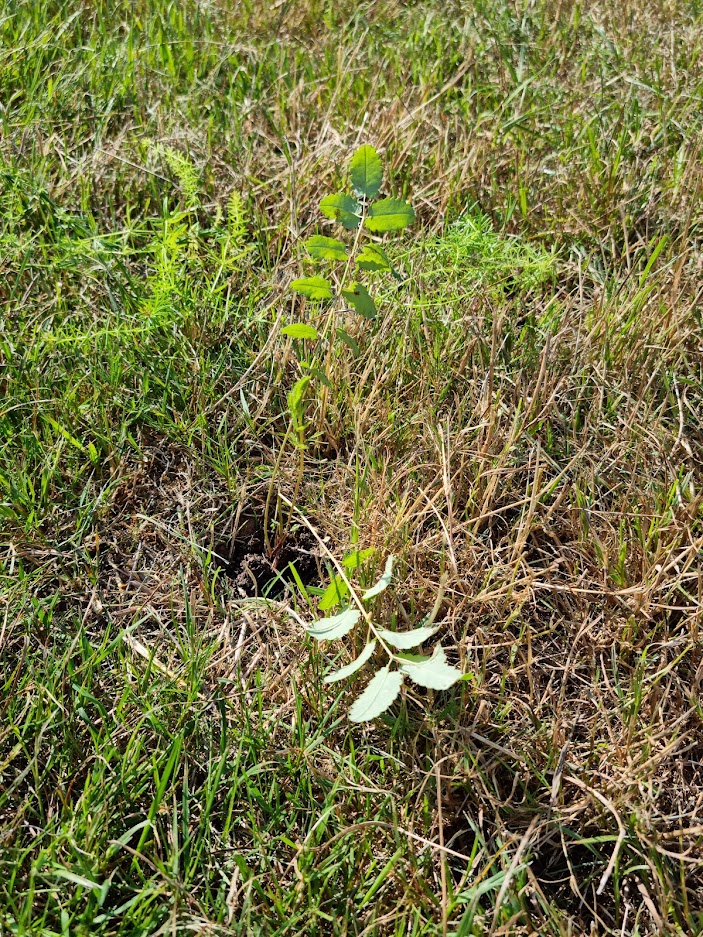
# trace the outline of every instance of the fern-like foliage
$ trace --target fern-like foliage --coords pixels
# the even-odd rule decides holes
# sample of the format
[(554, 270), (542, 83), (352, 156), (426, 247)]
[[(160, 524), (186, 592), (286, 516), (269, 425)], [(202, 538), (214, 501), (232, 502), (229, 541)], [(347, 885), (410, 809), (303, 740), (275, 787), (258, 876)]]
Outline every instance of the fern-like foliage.
[(238, 249), (242, 247), (246, 237), (246, 212), (243, 198), (239, 191), (233, 190), (227, 202), (227, 226), (230, 249)]
[(160, 150), (166, 162), (171, 173), (175, 176), (183, 197), (186, 211), (194, 211), (200, 209), (200, 175), (190, 158), (170, 146), (162, 146)]

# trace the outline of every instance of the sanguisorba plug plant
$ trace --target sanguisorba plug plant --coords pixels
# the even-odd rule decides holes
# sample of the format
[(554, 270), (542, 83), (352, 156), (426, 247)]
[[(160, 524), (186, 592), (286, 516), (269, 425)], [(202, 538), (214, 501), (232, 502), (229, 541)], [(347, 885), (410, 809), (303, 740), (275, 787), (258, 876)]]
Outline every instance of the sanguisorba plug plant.
[[(312, 263), (326, 272), (295, 279), (291, 284), (292, 290), (315, 302), (332, 302), (321, 333), (312, 324), (299, 322), (286, 325), (281, 333), (292, 338), (326, 342), (326, 349), (315, 363), (302, 362), (302, 366), (313, 376), (319, 379), (322, 386), (322, 398), (319, 426), (324, 422), (334, 348), (338, 339), (358, 354), (357, 343), (345, 328), (337, 325), (339, 315), (351, 310), (368, 319), (376, 317), (376, 305), (368, 287), (359, 279), (381, 273), (389, 273), (400, 279), (380, 241), (380, 236), (390, 232), (399, 232), (414, 221), (414, 209), (406, 201), (395, 198), (378, 198), (383, 180), (383, 165), (377, 152), (372, 146), (364, 145), (356, 151), (349, 164), (349, 173), (353, 195), (344, 192), (326, 196), (321, 200), (320, 211), (327, 218), (339, 224), (347, 234), (346, 242), (338, 238), (321, 235), (311, 236), (304, 245)], [(316, 366), (323, 353), (325, 358), (323, 369)]]
[[(354, 350), (356, 343), (346, 330), (337, 324), (337, 316), (351, 310), (366, 318), (376, 317), (376, 304), (367, 286), (351, 276), (355, 266), (364, 275), (389, 273), (400, 279), (382, 245), (374, 236), (400, 231), (414, 221), (414, 209), (406, 201), (394, 198), (378, 198), (383, 180), (383, 166), (377, 150), (367, 144), (358, 149), (350, 161), (349, 172), (353, 194), (341, 193), (326, 196), (320, 203), (321, 213), (347, 231), (349, 244), (337, 238), (315, 234), (305, 242), (306, 251), (317, 266), (327, 265), (327, 275), (316, 274), (293, 281), (290, 288), (313, 301), (332, 301), (322, 333), (311, 324), (299, 322), (286, 325), (281, 332), (294, 339), (327, 342), (324, 371), (311, 362), (300, 362), (308, 373), (295, 384), (288, 398), (291, 426), (295, 432), (300, 453), (304, 445), (303, 397), (312, 377), (318, 378), (322, 385), (321, 423), (324, 416), (335, 343), (338, 338)], [(432, 613), (411, 631), (397, 632), (382, 628), (374, 622), (370, 609), (374, 600), (385, 591), (392, 580), (394, 557), (389, 555), (383, 574), (376, 584), (360, 595), (350, 583), (343, 565), (336, 564), (339, 575), (333, 574), (330, 587), (320, 603), (321, 610), (344, 604), (338, 613), (318, 620), (306, 629), (308, 634), (319, 642), (341, 639), (361, 622), (367, 627), (364, 648), (354, 661), (327, 676), (324, 682), (332, 683), (351, 677), (373, 658), (377, 650), (385, 652), (385, 665), (378, 668), (368, 685), (351, 707), (349, 717), (353, 722), (367, 722), (379, 716), (395, 701), (406, 678), (428, 689), (446, 690), (463, 677), (461, 671), (447, 663), (445, 651), (439, 643), (430, 655), (407, 653), (430, 639), (437, 631)]]
[(407, 653), (430, 639), (439, 629), (434, 623), (436, 608), (412, 630), (400, 632), (383, 628), (376, 624), (369, 609), (373, 602), (390, 584), (393, 573), (394, 558), (391, 554), (387, 559), (384, 572), (375, 584), (360, 595), (351, 584), (342, 565), (337, 565), (339, 576), (333, 574), (332, 588), (341, 601), (348, 600), (339, 613), (320, 619), (306, 629), (308, 634), (319, 642), (334, 640), (345, 636), (361, 622), (367, 628), (364, 648), (354, 661), (325, 677), (324, 683), (334, 683), (352, 676), (371, 660), (378, 647), (385, 652), (386, 664), (378, 669), (364, 691), (353, 704), (349, 713), (350, 720), (356, 722), (370, 721), (380, 715), (396, 700), (405, 677), (423, 687), (435, 690), (446, 690), (463, 677), (461, 671), (448, 663), (444, 649), (439, 643), (430, 655)]
[[(371, 145), (364, 145), (356, 151), (350, 162), (349, 173), (353, 195), (344, 192), (326, 196), (321, 200), (320, 210), (325, 217), (339, 224), (348, 234), (349, 244), (336, 238), (320, 235), (311, 236), (304, 245), (311, 261), (317, 267), (327, 266), (328, 276), (317, 274), (297, 279), (291, 283), (292, 290), (315, 302), (332, 301), (327, 319), (321, 331), (309, 323), (295, 322), (282, 327), (282, 334), (297, 341), (321, 342), (322, 348), (312, 355), (312, 361), (301, 360), (300, 365), (307, 373), (297, 381), (288, 396), (289, 428), (271, 479), (265, 507), (264, 528), (267, 550), (271, 555), (277, 547), (270, 542), (269, 517), (275, 479), (288, 438), (295, 437), (298, 454), (298, 469), (296, 495), (302, 478), (305, 443), (304, 397), (313, 378), (319, 382), (322, 391), (318, 427), (322, 427), (325, 417), (334, 351), (337, 341), (343, 342), (357, 355), (360, 348), (347, 330), (337, 325), (338, 317), (351, 309), (369, 320), (376, 316), (376, 304), (366, 285), (351, 277), (355, 266), (363, 276), (387, 273), (401, 279), (376, 236), (399, 231), (414, 221), (414, 209), (406, 201), (394, 198), (378, 198), (383, 180), (383, 164), (377, 152)], [(279, 532), (276, 543), (281, 544), (292, 521), (292, 509), (285, 526), (278, 511)]]

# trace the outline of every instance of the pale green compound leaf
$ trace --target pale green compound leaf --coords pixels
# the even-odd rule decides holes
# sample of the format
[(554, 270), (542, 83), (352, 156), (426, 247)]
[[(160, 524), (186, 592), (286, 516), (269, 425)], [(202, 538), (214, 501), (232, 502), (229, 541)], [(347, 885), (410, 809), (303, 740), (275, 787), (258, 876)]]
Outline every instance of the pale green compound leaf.
[(323, 683), (328, 684), (334, 683), (342, 680), (352, 675), (362, 668), (365, 663), (370, 659), (374, 652), (376, 645), (376, 641), (372, 640), (363, 650), (359, 656), (351, 663), (324, 677)]
[(304, 246), (312, 258), (318, 260), (328, 260), (343, 261), (347, 259), (347, 249), (345, 244), (337, 239), (320, 235), (316, 235), (311, 237), (306, 241)]
[(359, 723), (373, 720), (391, 706), (399, 694), (403, 679), (403, 674), (399, 671), (390, 671), (388, 667), (384, 667), (376, 673), (364, 691), (351, 707), (349, 714), (350, 721)]
[(322, 277), (314, 276), (294, 280), (291, 284), (291, 288), (295, 291), (300, 293), (313, 300), (332, 299), (332, 286), (330, 282)]
[(329, 585), (323, 594), (319, 602), (318, 607), (319, 611), (327, 611), (336, 606), (341, 604), (343, 600), (349, 593), (349, 588), (346, 582), (340, 577), (332, 573), (331, 580)]
[(395, 558), (392, 554), (387, 559), (383, 575), (379, 579), (376, 584), (366, 591), (362, 596), (362, 600), (367, 601), (382, 593), (388, 586), (392, 579), (393, 566)]
[(360, 617), (360, 610), (348, 607), (336, 615), (320, 619), (307, 629), (307, 633), (319, 641), (328, 640), (333, 640), (344, 636), (354, 627)]
[(368, 230), (377, 233), (399, 230), (414, 222), (414, 209), (405, 201), (392, 198), (385, 198), (371, 205), (365, 223)]
[(320, 210), (322, 214), (331, 219), (339, 222), (345, 228), (349, 230), (355, 229), (359, 226), (361, 213), (361, 207), (357, 201), (352, 197), (343, 193), (323, 197), (320, 203)]
[(286, 326), (281, 329), (281, 334), (297, 339), (317, 339), (319, 336), (317, 329), (309, 325), (301, 323), (293, 323)]
[(357, 150), (350, 162), (350, 175), (353, 188), (358, 195), (372, 198), (376, 196), (380, 190), (383, 174), (383, 168), (381, 160), (376, 150), (371, 145), (364, 145)]
[(400, 650), (405, 650), (416, 647), (434, 635), (438, 629), (437, 627), (420, 627), (408, 632), (395, 632), (387, 630), (380, 630), (378, 633), (380, 638), (386, 643)]
[(376, 314), (376, 307), (372, 298), (364, 286), (357, 283), (351, 283), (348, 289), (342, 289), (342, 295), (355, 310), (359, 314), (367, 318), (373, 318)]
[(446, 656), (442, 646), (438, 645), (430, 658), (421, 662), (406, 660), (401, 663), (401, 670), (416, 683), (424, 687), (437, 690), (446, 690), (463, 678), (461, 671), (446, 663)]

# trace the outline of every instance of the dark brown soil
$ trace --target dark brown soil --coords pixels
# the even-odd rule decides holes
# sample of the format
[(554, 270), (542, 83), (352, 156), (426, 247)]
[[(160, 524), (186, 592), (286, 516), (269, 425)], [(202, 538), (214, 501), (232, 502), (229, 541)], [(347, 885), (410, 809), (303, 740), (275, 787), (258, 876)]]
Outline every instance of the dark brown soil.
[(307, 529), (294, 527), (282, 538), (272, 535), (269, 552), (266, 548), (263, 525), (263, 510), (245, 517), (233, 539), (224, 542), (216, 540), (213, 552), (213, 560), (233, 582), (242, 597), (267, 596), (273, 598), (280, 597), (285, 591), (287, 582), (292, 584), (295, 580), (292, 565), (303, 585), (319, 585), (323, 578), (315, 538)]

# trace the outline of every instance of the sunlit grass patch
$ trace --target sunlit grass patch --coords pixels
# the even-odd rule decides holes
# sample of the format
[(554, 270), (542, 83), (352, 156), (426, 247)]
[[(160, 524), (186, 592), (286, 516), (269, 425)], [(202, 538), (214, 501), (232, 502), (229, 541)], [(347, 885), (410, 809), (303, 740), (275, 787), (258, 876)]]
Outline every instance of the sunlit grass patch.
[(419, 281), (425, 288), (472, 291), (483, 287), (505, 292), (526, 292), (554, 279), (556, 275), (556, 259), (554, 253), (534, 245), (521, 236), (497, 233), (490, 217), (474, 209), (466, 212), (447, 226), (442, 234), (428, 239), (410, 251), (410, 257), (420, 254), (418, 267)]
[[(11, 2), (0, 25), (0, 934), (53, 937), (173, 934), (380, 937), (703, 934), (701, 640), (703, 389), (700, 282), (703, 21), (695, 3), (382, 2), (113, 4)], [(311, 642), (305, 630), (328, 612), (334, 565), (359, 551), (365, 560), (348, 574), (363, 595), (396, 556), (393, 576), (373, 599), (375, 624), (405, 632), (430, 614), (451, 663), (467, 676), (446, 691), (406, 683), (390, 708), (369, 726), (353, 727), (346, 716), (371, 676), (361, 667), (349, 688), (323, 679), (355, 659), (364, 645), (351, 631), (332, 647)], [(349, 190), (345, 167), (360, 144), (374, 145), (386, 169), (374, 198), (402, 198), (416, 223), (394, 242), (372, 230), (398, 274), (378, 281), (373, 319), (349, 303), (335, 324), (345, 332), (327, 357), (324, 308), (289, 290), (334, 246), (320, 200)], [(297, 400), (287, 394), (317, 363), (324, 367)]]

